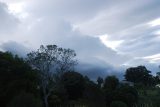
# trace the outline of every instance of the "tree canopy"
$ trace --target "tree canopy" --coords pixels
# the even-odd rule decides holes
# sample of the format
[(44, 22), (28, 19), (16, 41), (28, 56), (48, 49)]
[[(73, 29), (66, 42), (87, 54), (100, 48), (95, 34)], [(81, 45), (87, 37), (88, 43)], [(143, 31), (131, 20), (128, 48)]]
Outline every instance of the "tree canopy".
[(126, 80), (129, 81), (136, 83), (141, 83), (145, 85), (149, 85), (152, 84), (152, 77), (151, 73), (150, 75), (151, 71), (147, 70), (145, 66), (140, 66), (136, 67), (132, 67), (127, 69), (125, 75), (124, 75)]

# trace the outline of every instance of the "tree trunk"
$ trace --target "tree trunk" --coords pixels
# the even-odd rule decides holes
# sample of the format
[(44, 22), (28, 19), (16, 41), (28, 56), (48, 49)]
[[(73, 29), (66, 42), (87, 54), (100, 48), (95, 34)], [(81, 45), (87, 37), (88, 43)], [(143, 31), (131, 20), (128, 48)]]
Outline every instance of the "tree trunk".
[(44, 101), (45, 107), (48, 107), (48, 98), (45, 94), (44, 99)]
[(44, 104), (45, 107), (49, 107), (48, 104), (48, 96), (46, 92), (46, 88), (45, 85), (42, 85), (43, 96)]

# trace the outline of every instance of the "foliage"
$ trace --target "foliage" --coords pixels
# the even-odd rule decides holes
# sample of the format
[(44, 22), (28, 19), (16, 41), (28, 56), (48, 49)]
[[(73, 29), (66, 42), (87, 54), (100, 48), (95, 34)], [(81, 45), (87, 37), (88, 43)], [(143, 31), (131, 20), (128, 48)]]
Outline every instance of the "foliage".
[(107, 76), (105, 79), (103, 88), (105, 95), (104, 93), (105, 97), (105, 101), (107, 106), (109, 106), (112, 101), (113, 101), (116, 94), (116, 89), (117, 89), (119, 84), (119, 80), (114, 76)]
[(120, 101), (113, 101), (110, 105), (110, 107), (127, 107), (127, 106), (124, 102)]
[(160, 76), (160, 72), (157, 72), (156, 74), (159, 78)]
[(67, 72), (63, 74), (62, 78), (61, 82), (62, 80), (62, 85), (63, 83), (66, 90), (67, 90), (68, 96), (70, 100), (76, 100), (82, 97), (85, 86), (85, 82), (83, 77), (80, 73), (76, 72)]
[(128, 107), (132, 107), (132, 105), (134, 105), (138, 100), (138, 94), (137, 90), (133, 87), (126, 85), (127, 86), (122, 86), (117, 89), (115, 95), (113, 99), (116, 100), (122, 101), (126, 103), (128, 106)]
[(48, 99), (49, 105), (49, 106), (53, 107), (52, 106), (56, 105), (65, 104), (67, 101), (68, 103), (68, 95), (67, 91), (64, 86), (60, 81), (57, 87), (56, 85), (56, 87), (49, 97)]
[(98, 87), (99, 85), (100, 89), (103, 82), (103, 78), (99, 77), (97, 79)]
[[(144, 107), (148, 107), (146, 106), (151, 107), (160, 107), (160, 101), (159, 103), (160, 99), (160, 94), (159, 93), (160, 89), (154, 88), (145, 88), (145, 91), (147, 94), (140, 93), (139, 96), (140, 97), (138, 101), (138, 105), (137, 103), (138, 106), (144, 105)], [(139, 91), (141, 91), (140, 89)]]
[(35, 96), (29, 93), (21, 92), (20, 94), (14, 97), (8, 105), (7, 107), (42, 107), (42, 103), (40, 99), (39, 101), (39, 99), (34, 97)]
[(135, 88), (127, 85), (123, 85), (119, 84), (118, 80), (119, 81), (115, 76), (109, 76), (107, 77), (106, 77), (104, 85), (104, 89), (103, 87), (105, 93), (105, 97), (106, 105), (108, 106), (114, 101), (118, 101), (116, 100), (124, 102), (126, 104), (127, 104), (128, 107), (130, 107), (136, 103), (138, 99), (138, 93)]
[(117, 87), (119, 83), (119, 80), (114, 76), (110, 76), (106, 77), (106, 78), (104, 82), (104, 89), (107, 90), (115, 90)]
[(125, 75), (124, 75), (126, 80), (129, 81), (136, 83), (142, 83), (146, 86), (153, 85), (154, 79), (150, 73), (152, 72), (150, 71), (148, 71), (145, 66), (139, 66), (137, 67), (132, 67), (127, 69)]
[(23, 59), (18, 57), (17, 55), (15, 56), (8, 52), (0, 52), (0, 102), (1, 100), (0, 106), (5, 107), (8, 102), (21, 91), (23, 91), (23, 90), (30, 93), (35, 93), (33, 94), (38, 95), (37, 82), (37, 76), (36, 72), (32, 70), (30, 66), (26, 63), (25, 62)]
[(105, 99), (104, 92), (97, 86), (98, 85), (93, 82), (94, 81), (88, 80), (90, 79), (86, 77), (85, 91), (84, 92), (83, 99), (86, 100), (88, 106), (89, 104), (89, 107), (105, 107), (106, 103), (105, 105)]

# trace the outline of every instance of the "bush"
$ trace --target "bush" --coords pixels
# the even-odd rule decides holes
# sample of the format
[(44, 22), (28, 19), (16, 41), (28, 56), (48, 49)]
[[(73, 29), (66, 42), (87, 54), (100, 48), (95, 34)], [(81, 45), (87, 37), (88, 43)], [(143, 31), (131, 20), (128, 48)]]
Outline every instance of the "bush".
[(36, 99), (32, 94), (23, 92), (13, 98), (10, 103), (9, 103), (7, 107), (42, 107), (42, 103), (41, 100)]
[(113, 101), (110, 105), (110, 107), (127, 107), (127, 106), (124, 102), (120, 101)]
[(80, 73), (76, 72), (65, 72), (62, 77), (61, 79), (63, 80), (61, 80), (64, 86), (64, 87), (66, 90), (68, 94), (69, 100), (76, 100), (82, 97), (85, 87), (85, 81), (83, 77)]

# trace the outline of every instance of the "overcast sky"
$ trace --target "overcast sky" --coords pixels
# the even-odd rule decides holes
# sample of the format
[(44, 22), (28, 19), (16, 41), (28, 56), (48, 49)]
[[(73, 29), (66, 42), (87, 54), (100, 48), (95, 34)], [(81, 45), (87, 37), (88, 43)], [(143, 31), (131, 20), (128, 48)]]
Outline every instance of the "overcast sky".
[(81, 69), (83, 73), (88, 75), (88, 73), (92, 74), (92, 77), (99, 75), (103, 75), (115, 73), (120, 73), (124, 72), (124, 69), (131, 66), (145, 65), (150, 70), (154, 72), (158, 71), (158, 66), (160, 62), (160, 0), (1, 0), (0, 5), (0, 49), (4, 51), (10, 51), (18, 54), (23, 56), (27, 53), (38, 48), (42, 44), (46, 45), (49, 44), (55, 44), (62, 47), (66, 48), (70, 48), (75, 50), (77, 54), (77, 58), (79, 61), (79, 69)]

